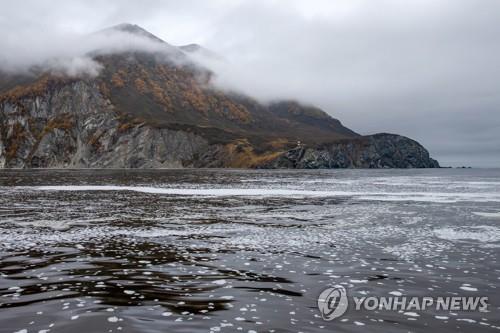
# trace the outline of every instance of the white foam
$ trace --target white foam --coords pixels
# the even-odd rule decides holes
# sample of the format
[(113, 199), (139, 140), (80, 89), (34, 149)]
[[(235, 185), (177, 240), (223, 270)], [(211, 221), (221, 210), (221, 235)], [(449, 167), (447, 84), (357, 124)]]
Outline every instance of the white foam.
[(478, 289), (474, 287), (472, 287), (469, 285), (464, 284), (464, 286), (463, 284), (460, 288), (461, 290), (470, 291), (474, 291), (474, 292), (478, 291)]
[(154, 194), (176, 195), (183, 196), (256, 196), (270, 197), (268, 196), (317, 196), (322, 197), (327, 196), (352, 195), (348, 192), (311, 191), (307, 190), (277, 189), (257, 188), (215, 188), (211, 189), (195, 188), (169, 188), (147, 187), (125, 186), (114, 186), (110, 185), (98, 186), (78, 186), (69, 185), (67, 186), (47, 186), (35, 187), (34, 190), (51, 191), (129, 191)]
[(48, 228), (58, 231), (65, 231), (69, 230), (72, 226), (76, 224), (77, 223), (73, 223), (70, 221), (62, 220), (58, 221), (48, 220), (36, 220), (32, 221), (19, 223), (21, 225), (37, 227)]
[(447, 320), (450, 318), (447, 316), (435, 316), (436, 319), (443, 320)]
[(473, 212), (473, 214), (478, 216), (490, 218), (500, 218), (500, 212), (490, 213), (492, 212)]
[(449, 203), (465, 201), (480, 202), (500, 202), (500, 193), (492, 192), (476, 192), (466, 193), (444, 192), (369, 192), (343, 191), (321, 190), (308, 190), (273, 188), (169, 188), (134, 186), (94, 185), (67, 185), (63, 186), (18, 187), (13, 188), (28, 189), (43, 191), (129, 191), (145, 193), (184, 196), (227, 197), (236, 196), (253, 197), (355, 197), (362, 200), (373, 201), (405, 201), (426, 202)]
[(434, 230), (435, 235), (439, 238), (452, 241), (461, 240), (470, 240), (479, 241), (485, 243), (492, 242), (496, 242), (500, 241), (500, 229), (495, 227), (489, 226), (474, 226), (476, 227), (462, 228), (461, 229), (455, 228), (442, 228)]
[(438, 192), (393, 192), (387, 193), (381, 192), (383, 193), (358, 193), (361, 200), (374, 201), (405, 201), (422, 202), (445, 203), (468, 202), (500, 202), (500, 193), (484, 192), (477, 193), (471, 192), (472, 193)]
[(476, 323), (476, 321), (472, 319), (465, 318), (461, 319), (460, 318), (456, 320), (458, 321), (462, 321), (470, 323)]

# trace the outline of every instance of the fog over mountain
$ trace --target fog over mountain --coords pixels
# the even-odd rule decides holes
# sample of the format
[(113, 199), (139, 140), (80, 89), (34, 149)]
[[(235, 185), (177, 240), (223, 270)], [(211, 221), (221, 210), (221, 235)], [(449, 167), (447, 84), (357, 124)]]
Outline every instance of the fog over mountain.
[(319, 106), (359, 133), (366, 134), (383, 131), (399, 133), (417, 139), (444, 165), (500, 166), (500, 45), (497, 41), (500, 30), (500, 2), (492, 0), (380, 1), (360, 0), (340, 1), (171, 1), (26, 1), (3, 1), (0, 16), (0, 70), (25, 72), (34, 66), (65, 72), (70, 75), (96, 75), (101, 67), (88, 56), (89, 52), (144, 49), (153, 51), (160, 47), (165, 52), (165, 46), (147, 38), (131, 38), (126, 32), (94, 33), (107, 27), (124, 22), (136, 23), (172, 45), (199, 44), (220, 57), (196, 57), (216, 73), (215, 83), (222, 89), (241, 91), (266, 101), (282, 98), (292, 98)]
[[(166, 55), (179, 51), (174, 47), (165, 43), (153, 36), (148, 38), (146, 30), (143, 36), (135, 31), (128, 31), (120, 28), (129, 26), (123, 24), (112, 28), (108, 28), (87, 34), (66, 33), (55, 36), (39, 36), (31, 42), (31, 35), (25, 39), (15, 39), (11, 42), (6, 44), (0, 65), (0, 69), (9, 74), (21, 73), (26, 74), (39, 70), (46, 70), (71, 76), (85, 75), (96, 76), (103, 67), (92, 58), (96, 55), (110, 54), (128, 51), (142, 51), (162, 53)], [(22, 51), (25, 47), (20, 44), (28, 43), (31, 49)]]

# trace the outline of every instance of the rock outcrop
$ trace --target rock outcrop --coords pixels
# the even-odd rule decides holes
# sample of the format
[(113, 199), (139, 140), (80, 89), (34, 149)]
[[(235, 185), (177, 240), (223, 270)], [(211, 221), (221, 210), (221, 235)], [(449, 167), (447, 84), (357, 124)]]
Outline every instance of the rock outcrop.
[(200, 136), (189, 132), (149, 126), (135, 119), (124, 118), (114, 111), (114, 107), (101, 93), (98, 86), (91, 81), (79, 81), (65, 83), (58, 87), (48, 87), (44, 94), (34, 97), (29, 96), (15, 100), (15, 102), (3, 101), (0, 110), (0, 168), (133, 168), (184, 167), (190, 166), (196, 155), (208, 149), (208, 141)]
[(406, 137), (393, 134), (382, 133), (351, 140), (317, 146), (308, 148), (300, 146), (285, 153), (262, 167), (271, 168), (325, 169), (336, 168), (439, 168), (439, 163), (430, 157), (428, 151), (421, 145), (417, 142)]

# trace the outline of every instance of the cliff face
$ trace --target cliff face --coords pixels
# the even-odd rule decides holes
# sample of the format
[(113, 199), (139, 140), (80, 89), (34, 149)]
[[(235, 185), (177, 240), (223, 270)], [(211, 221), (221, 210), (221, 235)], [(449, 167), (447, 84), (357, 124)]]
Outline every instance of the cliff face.
[(331, 143), (307, 144), (291, 149), (288, 139), (266, 141), (260, 146), (234, 133), (226, 133), (222, 129), (214, 133), (212, 129), (183, 126), (154, 126), (143, 119), (128, 113), (121, 113), (101, 91), (98, 83), (92, 80), (59, 81), (54, 79), (46, 79), (43, 83), (44, 88), (39, 91), (27, 90), (0, 100), (0, 168), (147, 168), (172, 167), (231, 167), (276, 168), (422, 168), (440, 167), (438, 162), (430, 158), (427, 150), (415, 141), (398, 135), (384, 134), (346, 139)]
[[(149, 52), (95, 53), (92, 58), (103, 67), (97, 77), (68, 77), (63, 75), (38, 71), (30, 75), (8, 75), (0, 73), (0, 168), (152, 168), (163, 167), (334, 168), (357, 167), (435, 167), (438, 163), (429, 158), (427, 151), (416, 142), (399, 136), (383, 135), (363, 137), (349, 129), (320, 109), (288, 101), (264, 105), (249, 97), (215, 90), (209, 85), (212, 73), (189, 61), (181, 48), (177, 49), (136, 26), (122, 25), (116, 28), (148, 38), (165, 47), (165, 52)], [(300, 140), (301, 147), (295, 148)]]
[(122, 168), (187, 167), (197, 153), (208, 149), (208, 142), (198, 135), (188, 132), (148, 126), (139, 120), (122, 116), (115, 112), (113, 105), (105, 99), (95, 83), (86, 81), (66, 82), (59, 86), (55, 83), (49, 83), (44, 93), (38, 96), (24, 96), (13, 101), (5, 100), (0, 104), (0, 168), (29, 168), (33, 167), (56, 168), (75, 167)]
[(263, 167), (270, 168), (326, 169), (331, 168), (439, 168), (439, 163), (430, 157), (428, 151), (417, 142), (408, 138), (402, 136), (391, 134), (381, 133), (352, 140), (335, 143), (312, 148), (298, 147), (287, 152)]
[[(121, 85), (117, 88), (106, 77), (70, 79), (48, 75), (9, 90), (0, 95), (0, 168), (123, 168), (196, 167), (257, 167), (278, 156), (300, 140), (313, 144), (329, 138), (358, 137), (355, 133), (345, 128), (336, 120), (317, 109), (303, 107), (296, 103), (284, 102), (265, 107), (255, 102), (239, 97), (232, 99), (218, 92), (196, 92), (203, 96), (210, 94), (220, 94), (212, 98), (215, 104), (212, 109), (200, 102), (199, 107), (207, 108), (205, 113), (198, 111), (190, 105), (191, 101), (166, 88), (160, 91), (174, 97), (169, 109), (165, 109), (162, 103), (152, 103), (146, 91), (141, 97), (132, 84), (123, 95), (138, 96), (135, 101), (123, 99), (112, 89), (123, 89)], [(242, 119), (235, 117), (242, 110), (249, 117)], [(230, 115), (231, 105), (239, 109)], [(220, 121), (219, 127), (215, 126), (216, 120)], [(222, 103), (223, 107), (218, 107), (216, 103)], [(199, 112), (197, 121), (195, 112)], [(318, 136), (312, 135), (316, 131)]]

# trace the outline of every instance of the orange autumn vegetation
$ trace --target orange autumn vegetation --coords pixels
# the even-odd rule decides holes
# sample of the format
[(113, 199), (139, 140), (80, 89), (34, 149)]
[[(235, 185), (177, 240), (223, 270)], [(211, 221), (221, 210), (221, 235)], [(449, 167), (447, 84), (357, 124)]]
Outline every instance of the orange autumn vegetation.
[(55, 129), (61, 129), (67, 131), (68, 131), (73, 128), (74, 124), (74, 120), (72, 116), (69, 114), (62, 114), (55, 118), (49, 120), (45, 126), (43, 132), (47, 133)]
[(68, 83), (74, 80), (70, 79), (71, 78), (62, 77), (46, 74), (41, 77), (31, 84), (21, 86), (17, 86), (1, 95), (0, 98), (0, 102), (10, 102), (15, 103), (19, 102), (19, 99), (26, 98), (31, 98), (44, 95), (48, 90)]
[(227, 156), (230, 156), (230, 160), (228, 163), (228, 167), (241, 168), (250, 168), (265, 164), (265, 163), (273, 160), (283, 154), (283, 151), (271, 151), (265, 152), (260, 154), (255, 152), (253, 146), (245, 139), (235, 141), (234, 143), (227, 144), (225, 148), (227, 152)]
[[(191, 70), (169, 64), (157, 63), (150, 67), (141, 62), (137, 62), (132, 65), (121, 66), (112, 73), (108, 82), (111, 84), (111, 89), (133, 88), (141, 94), (149, 95), (165, 112), (178, 112), (186, 109), (190, 109), (196, 111), (205, 116), (212, 116), (216, 115), (243, 123), (247, 123), (251, 121), (250, 112), (242, 105), (234, 102), (223, 94), (205, 87)], [(101, 86), (101, 91), (106, 95), (110, 87), (105, 84)], [(108, 59), (104, 59), (100, 61), (111, 61)]]
[(12, 127), (12, 132), (6, 143), (6, 158), (9, 159), (15, 158), (17, 155), (20, 143), (21, 143), (25, 140), (26, 136), (25, 130), (23, 126), (19, 123), (15, 123)]

